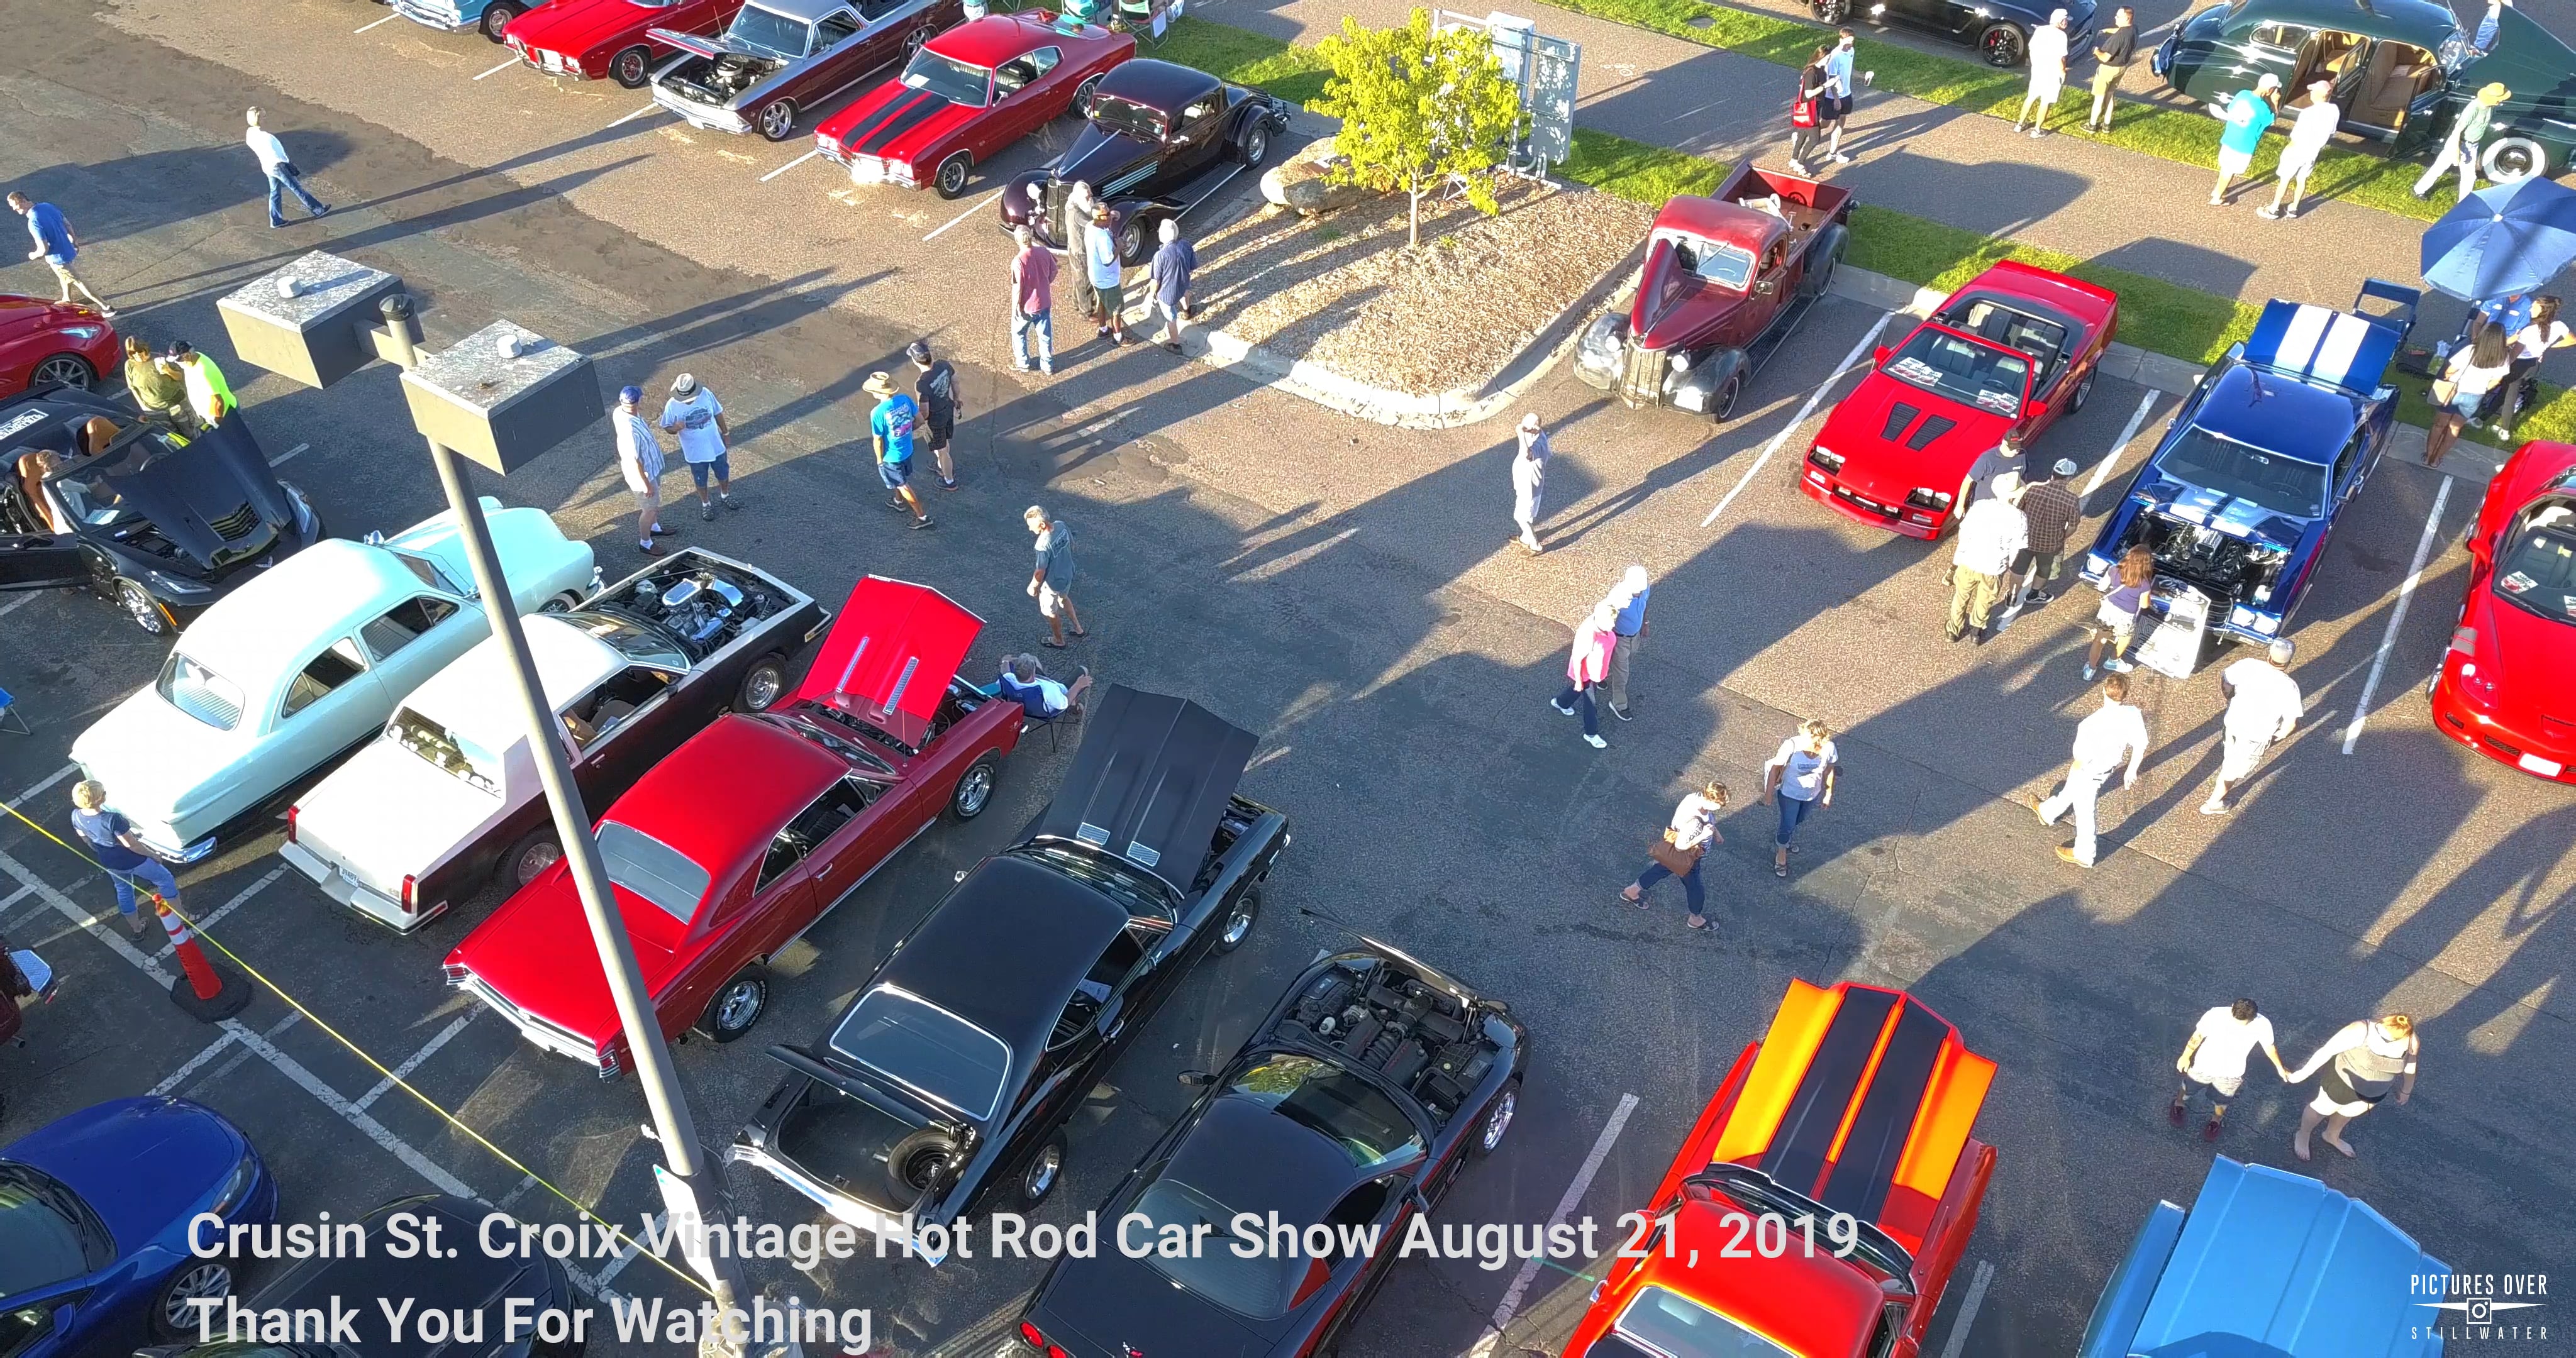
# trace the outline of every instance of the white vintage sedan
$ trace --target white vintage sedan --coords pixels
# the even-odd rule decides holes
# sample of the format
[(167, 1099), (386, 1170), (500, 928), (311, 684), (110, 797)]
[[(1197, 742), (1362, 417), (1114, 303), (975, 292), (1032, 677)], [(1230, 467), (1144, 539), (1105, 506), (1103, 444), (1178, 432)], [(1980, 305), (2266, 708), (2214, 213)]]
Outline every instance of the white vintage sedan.
[[(443, 513), (391, 537), (317, 542), (225, 597), (184, 628), (155, 683), (128, 698), (80, 735), (71, 752), (86, 776), (106, 784), (109, 805), (127, 816), (141, 840), (171, 862), (193, 861), (212, 851), (219, 836), (249, 824), (316, 771), (375, 735), (410, 691), (489, 632), (452, 513)], [(488, 497), (482, 502), (517, 611), (566, 608), (578, 601), (593, 576), (592, 552), (586, 544), (567, 540), (545, 512), (531, 508), (504, 509)]]

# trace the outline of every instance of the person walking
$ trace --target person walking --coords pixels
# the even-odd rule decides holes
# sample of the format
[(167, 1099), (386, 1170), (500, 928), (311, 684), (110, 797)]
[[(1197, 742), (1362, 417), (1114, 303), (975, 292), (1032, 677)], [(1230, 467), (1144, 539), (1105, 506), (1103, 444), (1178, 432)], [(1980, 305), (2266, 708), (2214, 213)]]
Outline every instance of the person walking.
[(2247, 657), (2234, 661), (2220, 673), (2221, 688), (2229, 700), (2224, 712), (2221, 766), (2209, 794), (2199, 811), (2206, 816), (2228, 812), (2227, 794), (2231, 785), (2250, 775), (2270, 745), (2288, 738), (2303, 713), (2303, 698), (2296, 682), (2286, 671), (2296, 653), (2294, 643), (2286, 637), (2272, 640), (2264, 657)]
[(2029, 78), (2026, 94), (2017, 112), (2013, 130), (2021, 132), (2025, 119), (2030, 123), (2028, 135), (2036, 139), (2046, 133), (2046, 122), (2062, 94), (2070, 45), (2068, 10), (2054, 9), (2047, 23), (2032, 32), (2027, 47)]
[(26, 258), (46, 261), (60, 284), (59, 304), (70, 305), (75, 288), (103, 318), (114, 319), (118, 312), (98, 297), (73, 271), (71, 266), (78, 256), (78, 240), (61, 211), (51, 202), (35, 202), (22, 192), (11, 192), (6, 199), (11, 208), (25, 218), (35, 247)]
[(1853, 157), (1840, 153), (1839, 145), (1856, 98), (1854, 67), (1856, 52), (1856, 35), (1850, 27), (1839, 29), (1836, 43), (1826, 57), (1826, 73), (1832, 84), (1819, 111), (1827, 137), (1824, 153), (1826, 159), (1836, 165), (1850, 164)]
[(191, 415), (200, 426), (212, 428), (239, 404), (222, 372), (210, 357), (196, 350), (187, 341), (179, 340), (169, 346), (166, 357), (181, 375)]
[(1567, 669), (1568, 687), (1549, 704), (1562, 715), (1575, 716), (1579, 711), (1583, 721), (1583, 740), (1597, 749), (1606, 748), (1607, 741), (1599, 735), (1596, 692), (1605, 680), (1611, 655), (1616, 645), (1616, 610), (1606, 601), (1598, 604), (1576, 625)]
[(915, 432), (920, 422), (920, 410), (914, 398), (900, 390), (889, 373), (873, 372), (863, 385), (865, 393), (878, 399), (868, 422), (881, 483), (890, 492), (887, 507), (911, 512), (915, 531), (935, 526), (911, 484)]
[(2393, 1088), (2398, 1105), (2409, 1103), (2416, 1078), (2420, 1045), (2411, 1016), (2403, 1013), (2389, 1013), (2376, 1020), (2364, 1020), (2347, 1025), (2285, 1079), (2295, 1086), (2323, 1068), (2316, 1096), (2304, 1110), (2293, 1143), (2294, 1154), (2302, 1161), (2310, 1160), (2310, 1136), (2322, 1121), (2324, 1142), (2349, 1158), (2357, 1153), (2340, 1137), (2343, 1127), (2385, 1099)]
[(1972, 629), (1982, 646), (2005, 577), (2028, 542), (2028, 521), (2016, 503), (2020, 490), (2020, 476), (2009, 470), (1997, 473), (1990, 482), (1995, 494), (1974, 503), (1960, 522), (1951, 571), (1952, 592), (1945, 623), (1944, 638), (1954, 643)]
[(922, 422), (920, 434), (932, 456), (942, 490), (955, 491), (958, 485), (950, 450), (956, 421), (962, 404), (955, 370), (947, 361), (934, 358), (927, 340), (916, 340), (907, 347), (907, 357), (916, 368), (915, 397)]
[(1715, 823), (1729, 796), (1724, 784), (1711, 779), (1699, 790), (1681, 798), (1659, 840), (1650, 844), (1650, 863), (1620, 892), (1621, 900), (1640, 910), (1647, 908), (1645, 893), (1666, 877), (1677, 877), (1683, 886), (1688, 908), (1687, 927), (1703, 931), (1710, 926), (1705, 914), (1705, 893), (1699, 869), (1708, 846), (1725, 842)]
[(1036, 600), (1051, 632), (1045, 646), (1061, 650), (1067, 645), (1065, 626), (1070, 624), (1072, 638), (1087, 637), (1069, 593), (1076, 574), (1069, 524), (1053, 519), (1041, 506), (1033, 505), (1024, 512), (1024, 522), (1035, 538), (1035, 564), (1026, 592)]
[(1511, 467), (1513, 498), (1512, 516), (1519, 529), (1518, 542), (1532, 555), (1544, 550), (1533, 528), (1542, 511), (1546, 465), (1552, 454), (1549, 438), (1538, 414), (1526, 413), (1518, 428), (1516, 449)]
[(2216, 176), (2209, 200), (2212, 206), (2225, 206), (2229, 186), (2236, 177), (2246, 174), (2264, 134), (2276, 119), (2280, 84), (2279, 76), (2265, 72), (2252, 90), (2239, 90), (2227, 106), (2218, 152)]
[(665, 467), (665, 452), (651, 424), (639, 413), (643, 394), (641, 387), (630, 384), (620, 388), (617, 405), (610, 414), (620, 474), (636, 506), (639, 551), (647, 556), (659, 554), (655, 536), (667, 532), (657, 517), (660, 505), (658, 481)]
[(1166, 218), (1158, 228), (1160, 245), (1149, 269), (1153, 310), (1164, 322), (1158, 340), (1173, 353), (1182, 353), (1182, 321), (1189, 311), (1188, 294), (1197, 261), (1194, 248), (1181, 238), (1177, 220)]
[(716, 496), (729, 511), (742, 507), (730, 497), (729, 473), (729, 422), (720, 401), (691, 374), (683, 372), (675, 378), (659, 424), (664, 431), (675, 431), (699, 501), (703, 520), (714, 520), (716, 500), (709, 499), (709, 481), (715, 482)]
[(2558, 320), (2562, 302), (2552, 294), (2537, 298), (2524, 325), (2511, 334), (2508, 372), (2480, 409), (2480, 419), (2493, 424), (2498, 444), (2509, 444), (2512, 424), (2525, 406), (2521, 398), (2521, 388), (2550, 350), (2576, 344), (2576, 335), (2565, 322)]
[(2258, 210), (2258, 216), (2267, 219), (2295, 218), (2320, 155), (2339, 127), (2341, 108), (2333, 99), (2333, 82), (2319, 79), (2308, 86), (2308, 102), (2298, 110), (2276, 168), (2276, 189), (2271, 202)]
[(2474, 418), (2492, 390), (2500, 386), (2512, 369), (2506, 327), (2473, 317), (2471, 342), (2451, 354), (2440, 376), (2430, 385), (2429, 395), (2437, 411), (2427, 435), (2425, 466), (2434, 467), (2445, 456), (2468, 422)]
[(2073, 743), (2071, 765), (2060, 790), (2034, 807), (2042, 825), (2054, 826), (2058, 818), (2073, 811), (2075, 841), (2057, 847), (2060, 859), (2089, 869), (2097, 857), (2097, 802), (2102, 786), (2126, 765), (2121, 787), (2132, 787), (2149, 741), (2141, 710), (2127, 703), (2130, 682), (2126, 674), (2112, 674), (2102, 681), (2102, 707), (2078, 724)]
[(2446, 171), (2456, 171), (2458, 198), (2465, 199), (2475, 190), (2484, 139), (2491, 127), (2494, 109), (2510, 96), (2510, 90), (2500, 82), (2490, 82), (2480, 88), (2472, 100), (2463, 105), (2446, 134), (2438, 154), (2412, 187), (2413, 196), (2424, 198)]
[(2074, 461), (2062, 458), (2036, 471), (2022, 490), (2018, 506), (2026, 521), (2026, 552), (2029, 558), (2028, 572), (2023, 578), (2015, 608), (2044, 606), (2055, 597), (2049, 588), (2063, 573), (2067, 544), (2082, 517), (2081, 501), (2067, 481), (2080, 470)]
[(2207, 1089), (2212, 1108), (2201, 1135), (2206, 1142), (2217, 1140), (2228, 1104), (2239, 1092), (2253, 1050), (2262, 1049), (2286, 1083), (2290, 1074), (2278, 1055), (2271, 1021), (2260, 1014), (2258, 1005), (2250, 998), (2239, 998), (2229, 1006), (2211, 1008), (2201, 1016), (2175, 1064), (2183, 1079), (2167, 1114), (2172, 1126), (2184, 1127), (2194, 1091)]
[(266, 180), (268, 223), (273, 230), (288, 225), (282, 214), (282, 195), (290, 191), (314, 220), (324, 217), (332, 210), (304, 188), (281, 140), (262, 125), (262, 112), (257, 106), (247, 109), (245, 142), (257, 158)]
[(136, 887), (144, 887), (175, 908), (180, 903), (179, 888), (171, 871), (136, 837), (126, 817), (105, 807), (106, 789), (101, 782), (85, 779), (75, 784), (71, 792), (73, 828), (85, 851), (109, 876), (123, 923), (130, 933), (142, 935), (147, 929), (137, 903)]
[(184, 432), (194, 431), (195, 425), (184, 375), (171, 363), (152, 352), (148, 343), (139, 337), (128, 334), (123, 341), (125, 360), (123, 370), (128, 388), (142, 414), (166, 416)]
[(1124, 302), (1122, 287), (1123, 269), (1117, 236), (1112, 226), (1112, 215), (1105, 205), (1096, 208), (1083, 238), (1083, 250), (1088, 281), (1095, 295), (1093, 318), (1097, 326), (1096, 337), (1108, 338), (1114, 347), (1126, 344), (1123, 316)]
[(2153, 554), (2143, 543), (2126, 550), (2115, 568), (2091, 626), (2092, 636), (2082, 676), (2089, 684), (2102, 669), (2125, 673), (2133, 667), (2124, 657), (2132, 642), (2153, 578)]
[(1011, 266), (1013, 298), (1012, 321), (1012, 349), (1015, 371), (1027, 372), (1033, 369), (1052, 377), (1051, 320), (1053, 287), (1059, 267), (1052, 252), (1038, 245), (1029, 227), (1019, 226), (1013, 232), (1017, 250)]
[(1620, 720), (1630, 720), (1629, 669), (1646, 623), (1646, 611), (1651, 588), (1648, 573), (1642, 565), (1631, 565), (1603, 600), (1616, 610), (1614, 626), (1615, 639), (1608, 670), (1608, 700), (1611, 713)]
[(1826, 120), (1826, 103), (1834, 83), (1827, 69), (1828, 48), (1818, 47), (1813, 50), (1810, 60), (1799, 72), (1797, 91), (1792, 107), (1788, 168), (1800, 177), (1811, 177), (1816, 173), (1809, 160), (1817, 147), (1821, 128)]
[(1803, 721), (1795, 734), (1785, 740), (1764, 769), (1762, 803), (1778, 807), (1778, 824), (1775, 836), (1774, 877), (1786, 878), (1791, 842), (1798, 827), (1818, 808), (1830, 806), (1838, 775), (1838, 752), (1827, 724), (1818, 718)]
[(2116, 102), (2116, 89), (2134, 55), (2136, 36), (2134, 15), (2131, 8), (2124, 5), (2115, 11), (2113, 23), (2096, 34), (2091, 53), (2096, 63), (2091, 80), (2091, 99), (2085, 131), (2106, 134), (2110, 129)]

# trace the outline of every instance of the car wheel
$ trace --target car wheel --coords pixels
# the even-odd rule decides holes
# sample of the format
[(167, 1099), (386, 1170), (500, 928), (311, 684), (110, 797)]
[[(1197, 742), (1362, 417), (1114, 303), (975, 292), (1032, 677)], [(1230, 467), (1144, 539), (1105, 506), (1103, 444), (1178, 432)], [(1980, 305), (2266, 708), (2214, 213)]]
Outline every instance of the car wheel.
[(540, 613), (559, 615), (570, 612), (582, 602), (582, 595), (577, 591), (565, 590), (547, 599), (540, 607)]
[(885, 1158), (888, 1187), (895, 1201), (909, 1203), (950, 1176), (957, 1164), (960, 1147), (950, 1132), (940, 1127), (925, 1127), (904, 1137), (891, 1148)]
[(735, 711), (762, 712), (772, 706), (783, 695), (785, 680), (783, 659), (773, 654), (757, 659), (745, 673), (738, 687), (734, 705)]
[(944, 199), (953, 199), (961, 195), (965, 189), (972, 164), (972, 154), (960, 150), (941, 162), (934, 173), (933, 187), (938, 196)]
[(173, 629), (170, 616), (141, 584), (129, 578), (117, 577), (113, 586), (116, 603), (134, 623), (147, 633), (156, 636), (163, 635)]
[(1074, 115), (1087, 118), (1094, 97), (1103, 78), (1101, 74), (1094, 74), (1083, 81), (1077, 88), (1072, 98), (1069, 110)]
[(1711, 399), (1710, 414), (1713, 422), (1720, 424), (1731, 417), (1740, 401), (1743, 388), (1743, 380), (1740, 374), (1730, 377)]
[(1050, 1195), (1060, 1179), (1066, 1152), (1066, 1141), (1060, 1132), (1051, 1136), (1042, 1144), (1020, 1176), (1016, 1188), (1023, 1209), (1035, 1209)]
[(52, 386), (59, 386), (82, 390), (89, 390), (96, 382), (96, 374), (87, 362), (76, 354), (60, 353), (41, 360), (30, 373), (29, 390), (39, 390)]
[(612, 79), (622, 87), (630, 90), (643, 88), (649, 81), (651, 68), (651, 57), (648, 47), (636, 46), (617, 53), (609, 64), (609, 73)]
[(765, 1011), (769, 985), (764, 971), (755, 964), (744, 968), (719, 988), (696, 1026), (700, 1032), (719, 1044), (734, 1042), (749, 1031)]
[(757, 115), (756, 124), (762, 136), (772, 142), (784, 141), (794, 133), (798, 116), (793, 100), (779, 99), (764, 106)]
[(509, 22), (521, 13), (519, 6), (504, 1), (492, 4), (486, 9), (480, 21), (481, 31), (488, 41), (495, 43), (504, 42), (504, 31)]
[(563, 851), (554, 831), (548, 827), (542, 827), (522, 837), (506, 852), (496, 866), (495, 879), (505, 891), (514, 892), (528, 885), (563, 858)]
[(1840, 25), (1850, 16), (1850, 0), (1814, 0), (1812, 12), (1817, 21), (1830, 25)]
[(961, 776), (952, 793), (950, 808), (953, 817), (960, 822), (974, 819), (987, 808), (997, 777), (997, 766), (992, 756), (986, 755), (977, 759)]
[(908, 64), (911, 57), (919, 52), (933, 34), (931, 27), (924, 26), (913, 30), (905, 39), (903, 60)]
[(2489, 143), (2482, 158), (2486, 173), (2491, 180), (2501, 183), (2515, 182), (2548, 172), (2547, 150), (2535, 140), (2521, 136), (2508, 136)]
[(1261, 909), (1261, 886), (1256, 882), (1240, 894), (1225, 919), (1213, 946), (1213, 951), (1222, 954), (1233, 952), (1248, 938), (1256, 923)]
[(224, 1299), (232, 1293), (233, 1277), (230, 1265), (220, 1261), (199, 1261), (183, 1269), (164, 1284), (150, 1314), (150, 1325), (158, 1337), (167, 1341), (176, 1341), (195, 1333), (198, 1327), (196, 1309), (188, 1303), (197, 1298)]
[(2068, 409), (2070, 414), (2080, 411), (2088, 401), (2097, 373), (2089, 370), (2080, 381), (2071, 397)]
[(1238, 148), (1237, 155), (1241, 162), (1248, 167), (1259, 167), (1266, 158), (1269, 147), (1269, 130), (1266, 120), (1256, 118), (1246, 130)]
[(1502, 1143), (1515, 1116), (1520, 1082), (1515, 1078), (1504, 1087), (1487, 1110), (1472, 1148), (1476, 1156), (1490, 1156)]
[(1131, 213), (1120, 227), (1117, 238), (1117, 247), (1121, 261), (1130, 266), (1145, 263), (1144, 244), (1144, 224), (1141, 214)]
[(2021, 65), (2026, 54), (2026, 41), (2020, 29), (2010, 23), (1997, 23), (1984, 30), (1977, 39), (1977, 49), (1989, 66), (2007, 69)]

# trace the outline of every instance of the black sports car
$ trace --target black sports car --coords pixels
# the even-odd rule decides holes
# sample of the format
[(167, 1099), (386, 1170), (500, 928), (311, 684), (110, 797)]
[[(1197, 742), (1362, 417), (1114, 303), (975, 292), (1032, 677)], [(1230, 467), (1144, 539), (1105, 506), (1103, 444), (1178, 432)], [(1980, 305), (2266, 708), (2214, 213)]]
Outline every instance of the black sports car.
[(323, 524), (299, 490), (277, 478), (255, 439), (237, 414), (191, 437), (88, 391), (58, 388), (0, 403), (0, 562), (0, 591), (83, 586), (112, 601), (148, 633), (167, 634), (242, 582), (323, 536)]
[(938, 1262), (948, 1253), (938, 1236), (996, 1188), (1009, 1187), (1021, 1208), (1043, 1201), (1061, 1175), (1065, 1121), (1201, 957), (1239, 947), (1256, 920), (1260, 883), (1289, 839), (1285, 816), (1233, 794), (1257, 739), (1189, 701), (1113, 686), (1087, 718), (1088, 731), (1058, 794), (1020, 844), (980, 864), (892, 952), (829, 1031), (812, 1046), (769, 1049), (791, 1071), (728, 1150), (728, 1160), (752, 1163), (842, 1219)]
[(1856, 18), (1872, 25), (1900, 25), (1937, 34), (1973, 46), (1988, 65), (2008, 69), (2026, 62), (2029, 36), (2048, 21), (2053, 10), (2063, 8), (2069, 12), (2070, 67), (2087, 55), (2097, 0), (1808, 0), (1812, 14), (1823, 23), (1842, 25)]
[(999, 198), (1004, 230), (1027, 225), (1042, 244), (1056, 250), (1077, 248), (1081, 223), (1066, 223), (1066, 199), (1074, 183), (1088, 183), (1110, 212), (1122, 260), (1131, 265), (1147, 260), (1160, 222), (1187, 214), (1241, 172), (1265, 161), (1272, 140), (1288, 128), (1289, 106), (1275, 96), (1225, 82), (1195, 69), (1153, 59), (1132, 59), (1115, 66), (1102, 76), (1086, 112), (1087, 124), (1052, 168), (1026, 172), (1006, 185)]
[[(1527, 1033), (1503, 1005), (1387, 945), (1363, 938), (1365, 948), (1324, 958), (1302, 974), (1221, 1075), (1183, 1075), (1208, 1089), (1148, 1153), (1096, 1215), (1104, 1238), (1094, 1258), (1065, 1258), (1040, 1282), (1020, 1325), (1021, 1340), (1049, 1358), (1132, 1358), (1141, 1354), (1220, 1358), (1327, 1354), (1387, 1275), (1415, 1214), (1431, 1212), (1468, 1158), (1496, 1150), (1512, 1121), (1528, 1052)], [(1243, 1258), (1233, 1223), (1240, 1214), (1284, 1225), (1330, 1227), (1336, 1244), (1319, 1254), (1279, 1249), (1267, 1230)], [(1200, 1248), (1166, 1254), (1158, 1245), (1202, 1228)]]

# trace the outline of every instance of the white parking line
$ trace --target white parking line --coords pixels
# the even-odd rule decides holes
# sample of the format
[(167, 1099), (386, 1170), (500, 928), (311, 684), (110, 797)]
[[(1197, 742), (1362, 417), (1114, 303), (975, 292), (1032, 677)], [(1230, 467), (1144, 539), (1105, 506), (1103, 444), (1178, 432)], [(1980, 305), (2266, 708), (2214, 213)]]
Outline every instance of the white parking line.
[(2402, 582), (2385, 631), (2357, 703), (2353, 718), (2346, 730), (2341, 750), (2344, 755), (2352, 754), (2371, 708), (2372, 699), (2383, 675), (2391, 649), (2401, 627), (2435, 541), (2453, 479), (2445, 476), (2438, 489), (2417, 545), (2408, 574)]
[(1804, 424), (1824, 397), (1871, 346), (1896, 313), (1882, 313), (1876, 323), (1865, 333), (1827, 379), (1813, 392), (1792, 421), (1775, 436), (1740, 480), (1716, 505), (1702, 522), (1702, 528), (1710, 526), (1751, 482), (1791, 434)]
[(309, 444), (300, 442), (269, 462), (272, 467), (280, 466), (309, 449)]
[(662, 111), (662, 107), (658, 102), (650, 103), (623, 116), (608, 125), (612, 129), (636, 118), (657, 112)]
[(474, 77), (473, 80), (480, 81), (491, 75), (510, 68), (518, 63), (518, 58), (514, 57)]
[[(602, 1267), (596, 1278), (597, 1284), (603, 1287), (610, 1283), (641, 1251), (641, 1240), (630, 1235), (628, 1242), (609, 1262)], [(652, 1219), (652, 1229), (657, 1232), (663, 1230), (669, 1213), (667, 1209), (655, 1214)]]
[(231, 1046), (237, 1039), (231, 1031), (220, 1032), (210, 1044), (155, 1086), (148, 1092), (155, 1097), (166, 1095), (182, 1087), (201, 1067)]
[(354, 30), (354, 33), (362, 34), (374, 28), (402, 17), (397, 11)]
[(4, 914), (22, 899), (35, 893), (34, 888), (22, 885), (17, 891), (4, 898), (0, 898), (0, 914)]
[(2083, 487), (2079, 498), (2088, 499), (2104, 482), (2120, 460), (2122, 453), (2132, 440), (2150, 412), (2159, 393), (2151, 390), (2143, 394), (2136, 410)]
[(808, 151), (804, 154), (760, 177), (759, 182), (766, 183), (820, 154), (820, 147)]
[(977, 201), (963, 212), (946, 223), (935, 229), (923, 238), (925, 243), (934, 239), (968, 218), (1000, 194), (1003, 190), (997, 189)]
[(1991, 1262), (1979, 1260), (1942, 1354), (1942, 1358), (1960, 1358), (1995, 1270)]
[(41, 591), (30, 591), (17, 595), (16, 597), (0, 603), (0, 616), (5, 616), (35, 599)]
[[(240, 891), (211, 913), (195, 917), (199, 929), (208, 929), (276, 880), (288, 869), (282, 864)], [(156, 960), (168, 958), (173, 952), (173, 945), (166, 943), (154, 955)]]
[(77, 771), (79, 766), (75, 763), (66, 765), (48, 777), (28, 787), (6, 804), (13, 808), (18, 807)]
[[(1625, 1093), (1548, 1221), (1551, 1229), (1565, 1222), (1582, 1199), (1639, 1100), (1633, 1093)], [(1507, 1326), (1511, 1322), (1544, 1260), (1538, 1256), (1529, 1257), (1506, 1291), (1489, 1322), (1489, 1326), (1469, 1350), (1466, 1358), (1489, 1358)]]
[(362, 1111), (383, 1095), (396, 1087), (396, 1081), (406, 1079), (423, 1063), (463, 1030), (481, 1010), (480, 1005), (464, 1011), (414, 1053), (396, 1066), (391, 1075), (381, 1080), (365, 1094), (352, 1103), (353, 1107)]

